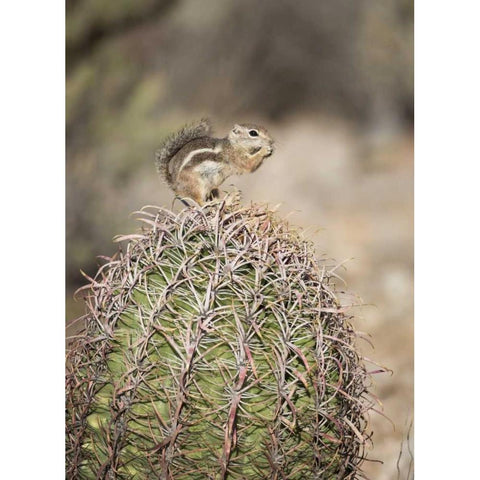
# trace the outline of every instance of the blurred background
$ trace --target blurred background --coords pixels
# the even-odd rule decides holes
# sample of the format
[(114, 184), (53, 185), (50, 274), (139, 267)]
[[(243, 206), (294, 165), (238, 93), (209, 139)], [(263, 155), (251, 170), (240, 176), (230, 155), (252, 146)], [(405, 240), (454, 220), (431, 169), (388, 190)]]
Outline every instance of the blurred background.
[(307, 229), (319, 255), (345, 264), (340, 274), (346, 282), (346, 289), (358, 295), (365, 305), (356, 309), (355, 328), (369, 334), (375, 347), (360, 345), (365, 355), (393, 370), (393, 374), (376, 375), (375, 393), (383, 403), (383, 412), (395, 426), (380, 415), (372, 414), (373, 443), (368, 457), (382, 462), (365, 462), (365, 472), (374, 480), (413, 479), (412, 455), (413, 435), (409, 428), (413, 413), (413, 0), (202, 0), (67, 0), (66, 37), (67, 239), (66, 278), (67, 324), (83, 313), (82, 303), (73, 301), (73, 292), (85, 282), (79, 269), (92, 276), (98, 267), (96, 256), (114, 254), (113, 235), (137, 230), (138, 226), (128, 215), (146, 204), (171, 206), (173, 197), (157, 176), (154, 166), (154, 152), (166, 135), (204, 115), (212, 118), (217, 136), (224, 137), (234, 123), (248, 121), (265, 125), (277, 141), (277, 151), (255, 174), (229, 178), (223, 186), (227, 191), (232, 183), (242, 191), (244, 202), (254, 201), (280, 205), (281, 215), (290, 214), (290, 221)]

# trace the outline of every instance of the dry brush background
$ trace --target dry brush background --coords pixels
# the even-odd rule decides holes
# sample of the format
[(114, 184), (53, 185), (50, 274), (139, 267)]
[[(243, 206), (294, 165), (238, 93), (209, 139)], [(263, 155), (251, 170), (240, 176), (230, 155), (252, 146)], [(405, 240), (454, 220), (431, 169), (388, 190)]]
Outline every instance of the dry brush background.
[(366, 305), (357, 309), (356, 329), (370, 333), (375, 349), (363, 345), (365, 355), (393, 369), (393, 375), (378, 376), (376, 391), (395, 427), (379, 415), (372, 417), (373, 447), (369, 456), (385, 463), (368, 463), (364, 467), (373, 480), (412, 479), (410, 465), (413, 432), (405, 442), (413, 411), (413, 0), (295, 0), (242, 0), (120, 0), (67, 0), (67, 323), (82, 312), (82, 304), (72, 300), (72, 292), (84, 283), (80, 269), (91, 275), (96, 271), (96, 255), (113, 253), (112, 236), (133, 231), (138, 226), (127, 214), (147, 204), (170, 205), (173, 197), (156, 176), (152, 155), (164, 136), (185, 123), (205, 115), (211, 116), (220, 137), (237, 121), (251, 121), (266, 125), (277, 141), (276, 153), (253, 175), (228, 179), (224, 187), (233, 184), (243, 192), (243, 202), (260, 201), (281, 205), (282, 214), (290, 214), (291, 222), (305, 227), (316, 244), (318, 254), (346, 263), (338, 272), (347, 284), (346, 289), (359, 295)]

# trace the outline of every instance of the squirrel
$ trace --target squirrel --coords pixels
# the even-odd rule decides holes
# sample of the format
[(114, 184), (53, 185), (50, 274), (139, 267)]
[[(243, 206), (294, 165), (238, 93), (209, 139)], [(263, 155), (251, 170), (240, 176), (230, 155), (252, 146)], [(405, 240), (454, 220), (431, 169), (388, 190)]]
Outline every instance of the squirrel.
[(197, 123), (185, 126), (180, 130), (166, 139), (163, 144), (155, 153), (155, 163), (159, 174), (179, 197), (190, 197), (200, 205), (219, 197), (219, 187), (229, 175), (253, 172), (258, 169), (265, 159), (273, 154), (274, 142), (265, 128), (252, 124), (236, 124), (230, 131), (227, 137), (218, 139), (211, 137), (211, 125), (209, 120), (204, 118)]

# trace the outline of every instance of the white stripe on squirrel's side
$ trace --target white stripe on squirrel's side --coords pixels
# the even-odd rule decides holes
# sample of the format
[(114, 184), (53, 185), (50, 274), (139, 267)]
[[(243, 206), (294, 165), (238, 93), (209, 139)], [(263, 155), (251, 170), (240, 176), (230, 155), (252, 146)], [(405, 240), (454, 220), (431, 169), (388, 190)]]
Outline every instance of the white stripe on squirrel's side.
[(179, 169), (179, 172), (190, 162), (195, 155), (202, 153), (211, 152), (216, 154), (222, 151), (222, 147), (220, 145), (216, 147), (212, 149), (213, 148), (205, 148), (194, 150), (187, 155), (183, 161)]

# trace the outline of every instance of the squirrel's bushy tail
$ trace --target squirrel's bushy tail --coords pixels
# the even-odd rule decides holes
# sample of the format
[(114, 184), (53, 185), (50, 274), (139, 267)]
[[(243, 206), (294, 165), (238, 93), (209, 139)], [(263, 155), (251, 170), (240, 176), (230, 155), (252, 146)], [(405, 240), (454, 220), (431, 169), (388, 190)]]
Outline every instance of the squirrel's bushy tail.
[(166, 138), (162, 145), (155, 153), (155, 163), (157, 171), (166, 182), (171, 186), (171, 177), (168, 168), (169, 162), (172, 158), (184, 145), (193, 140), (209, 135), (211, 131), (211, 126), (210, 121), (206, 118), (202, 118), (199, 122), (184, 126), (182, 129)]

